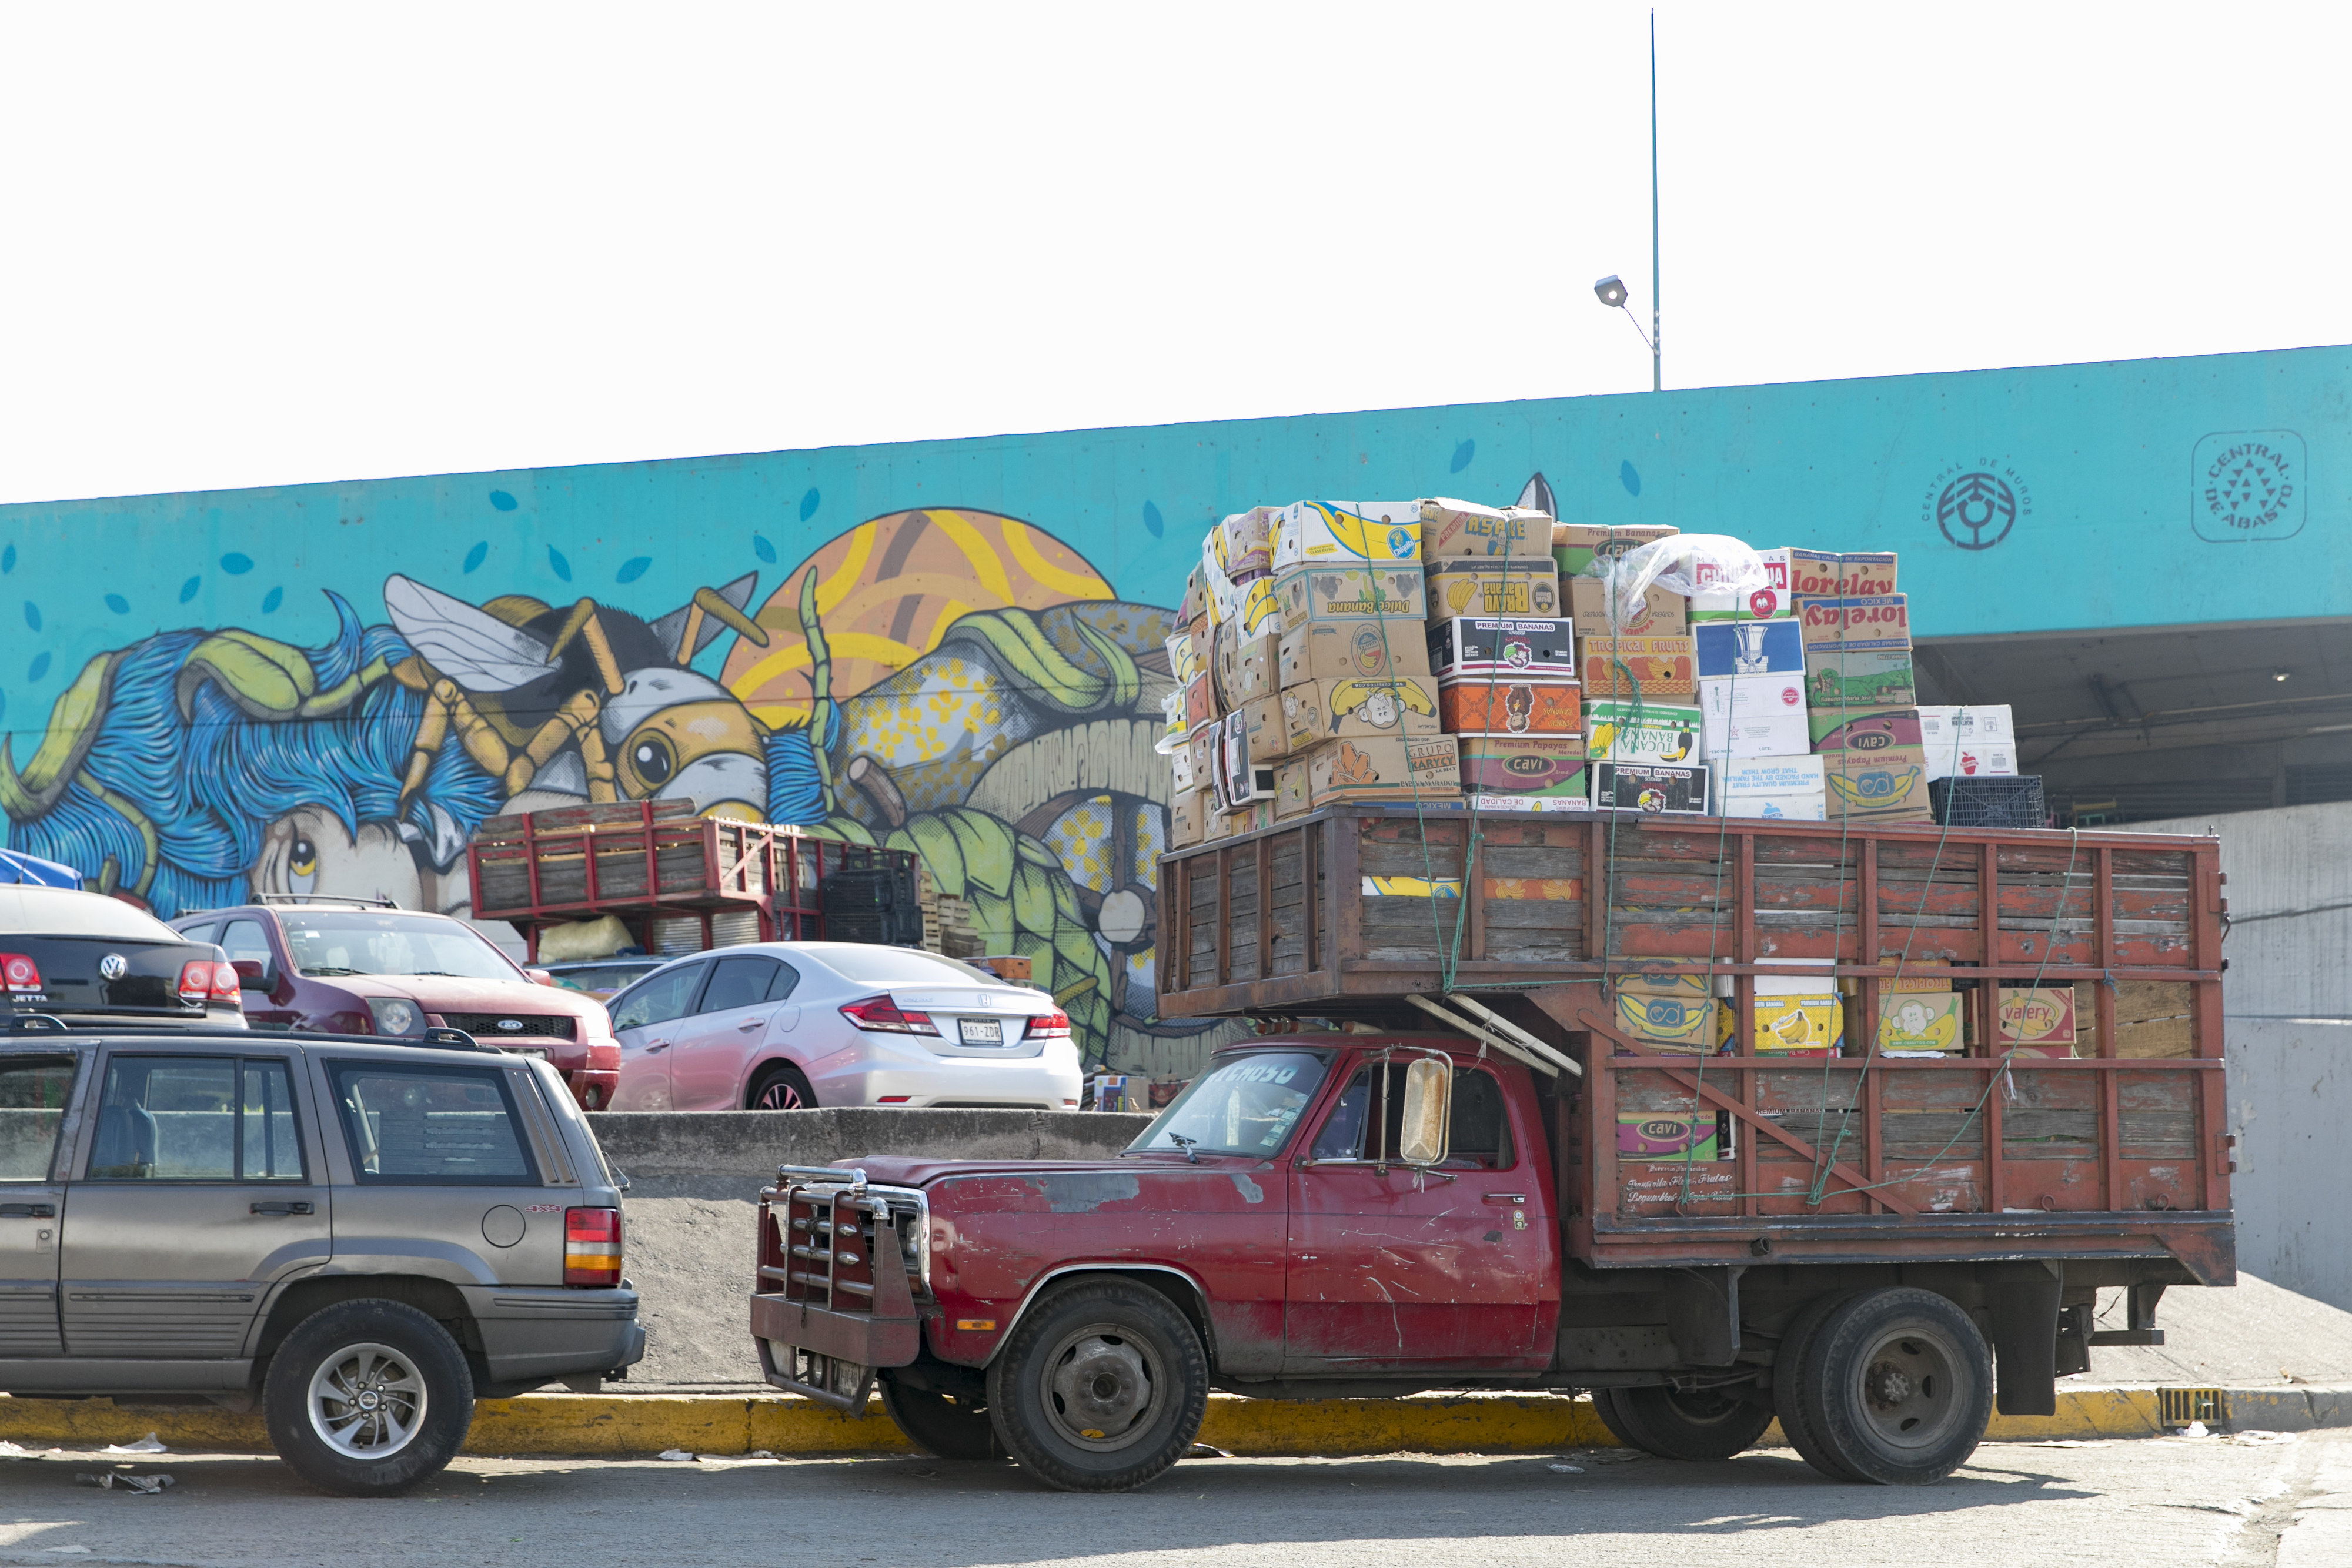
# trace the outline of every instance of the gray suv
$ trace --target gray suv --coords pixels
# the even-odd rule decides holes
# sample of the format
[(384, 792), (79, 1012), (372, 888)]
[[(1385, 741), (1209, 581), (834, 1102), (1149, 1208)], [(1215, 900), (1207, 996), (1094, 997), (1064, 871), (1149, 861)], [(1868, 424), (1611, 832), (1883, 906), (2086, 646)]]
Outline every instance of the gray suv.
[(238, 1411), (262, 1406), (275, 1448), (297, 1472), (327, 1491), (354, 1495), (394, 1494), (438, 1471), (460, 1449), (476, 1401), (559, 1383), (584, 1392), (643, 1356), (637, 1294), (621, 1276), (620, 1190), (577, 1103), (550, 1063), (441, 1031), (442, 1050), (320, 1036), (96, 1031), (0, 1037), (0, 1389), (16, 1396), (202, 1398)]

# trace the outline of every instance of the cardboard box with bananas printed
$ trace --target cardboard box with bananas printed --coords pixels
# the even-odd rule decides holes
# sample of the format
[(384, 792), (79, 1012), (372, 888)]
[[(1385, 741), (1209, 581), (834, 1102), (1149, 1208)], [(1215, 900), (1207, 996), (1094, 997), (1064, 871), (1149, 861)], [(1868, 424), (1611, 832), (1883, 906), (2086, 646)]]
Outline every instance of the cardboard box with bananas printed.
[(1695, 695), (1695, 659), (1693, 640), (1687, 636), (1580, 638), (1582, 683), (1588, 697), (1615, 696), (1655, 698), (1691, 697)]
[(1340, 739), (1324, 742), (1304, 755), (1310, 810), (1347, 801), (1459, 800), (1459, 758), (1454, 737), (1440, 737)]
[[(1756, 997), (1754, 1003), (1754, 1027), (1748, 1054), (1820, 1058), (1843, 1054), (1844, 1019), (1843, 1005), (1836, 995)], [(1737, 1008), (1723, 1007), (1716, 1035), (1719, 1044), (1728, 1044), (1737, 1031)]]
[(1527, 508), (1494, 508), (1447, 497), (1425, 498), (1420, 503), (1423, 559), (1433, 561), (1442, 557), (1493, 557), (1549, 560), (1554, 520), (1549, 514)]
[(1581, 688), (1575, 681), (1526, 679), (1494, 674), (1442, 679), (1438, 683), (1439, 716), (1444, 728), (1450, 733), (1579, 734), (1582, 732)]
[(1460, 616), (1528, 615), (1556, 617), (1561, 610), (1557, 570), (1547, 556), (1529, 561), (1499, 559), (1452, 558), (1428, 562), (1426, 572), (1430, 620), (1440, 621)]
[(1597, 558), (1612, 561), (1643, 544), (1677, 534), (1678, 529), (1671, 526), (1641, 526), (1608, 527), (1557, 523), (1552, 529), (1551, 544), (1553, 556), (1563, 578), (1585, 574)]
[(1701, 710), (1685, 706), (1609, 698), (1585, 705), (1587, 751), (1590, 757), (1624, 762), (1683, 764), (1700, 760)]
[(1441, 733), (1433, 677), (1402, 675), (1376, 678), (1351, 677), (1307, 682), (1284, 688), (1279, 698), (1286, 734), (1286, 748), (1294, 752), (1336, 738), (1435, 735)]
[(1578, 735), (1526, 735), (1464, 733), (1456, 735), (1461, 757), (1461, 779), (1464, 790), (1482, 795), (1492, 793), (1580, 799), (1586, 794), (1584, 738)]
[(1398, 566), (1316, 566), (1295, 568), (1279, 573), (1272, 580), (1284, 632), (1296, 632), (1320, 624), (1379, 621), (1395, 622), (1391, 633), (1410, 636), (1426, 616), (1426, 586), (1418, 564)]
[(1876, 1048), (1881, 1054), (1899, 1056), (1951, 1055), (1963, 1051), (1963, 994), (1947, 992), (1906, 994), (1881, 998)]
[(1278, 821), (1306, 814), (1310, 810), (1308, 792), (1308, 769), (1304, 759), (1293, 757), (1277, 765), (1276, 774), (1275, 814)]
[(1872, 751), (1852, 750), (1824, 754), (1826, 820), (1885, 823), (1933, 821), (1922, 749), (1916, 746), (1897, 746)]
[(1402, 502), (1300, 501), (1282, 509), (1274, 529), (1271, 556), (1275, 570), (1305, 564), (1418, 562), (1422, 559), (1420, 500)]
[(1276, 669), (1277, 689), (1314, 680), (1352, 677), (1377, 678), (1394, 674), (1423, 676), (1430, 674), (1426, 634), (1422, 626), (1411, 622), (1370, 620), (1317, 624), (1284, 634), (1279, 641)]
[(1694, 975), (1625, 976), (1613, 983), (1615, 1021), (1620, 1030), (1654, 1047), (1696, 1054), (1709, 1053), (1717, 1047), (1717, 1003), (1706, 977)]
[(1484, 674), (1496, 672), (1572, 680), (1577, 678), (1573, 622), (1561, 618), (1465, 616), (1432, 623), (1425, 630), (1430, 669), (1439, 676)]

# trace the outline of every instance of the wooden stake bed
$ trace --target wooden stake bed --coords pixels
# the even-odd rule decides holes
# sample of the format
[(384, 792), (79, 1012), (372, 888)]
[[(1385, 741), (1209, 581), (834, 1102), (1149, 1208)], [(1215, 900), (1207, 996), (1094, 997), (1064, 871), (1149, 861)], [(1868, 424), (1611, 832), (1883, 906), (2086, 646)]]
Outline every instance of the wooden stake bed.
[[(1566, 1051), (1587, 1068), (1559, 1099), (1554, 1155), (1570, 1254), (1597, 1266), (2173, 1256), (2207, 1284), (2233, 1280), (2222, 1070), (2221, 872), (2211, 837), (1664, 818), (1622, 813), (1468, 816), (1404, 807), (1345, 807), (1162, 857), (1159, 894), (1160, 1015), (1332, 1018), (1427, 1029), (1402, 998), (1467, 993)], [(1900, 961), (1902, 975), (1958, 981), (1972, 1043), (1967, 1055), (1902, 1060), (1874, 1054), (1882, 999), (1870, 984), (1845, 997), (1844, 1055), (1832, 1059), (1672, 1054), (1620, 1029), (1609, 982), (1634, 972), (1727, 978), (1734, 1041), (1754, 1040), (1755, 975), (1785, 973), (1770, 958), (1825, 960), (1847, 978), (1883, 977), (1880, 959)], [(2078, 1057), (2053, 1060), (2000, 1049), (1996, 988), (2074, 987)], [(1686, 1161), (1621, 1153), (1621, 1125), (1712, 1113), (1728, 1135), (1729, 1157)]]

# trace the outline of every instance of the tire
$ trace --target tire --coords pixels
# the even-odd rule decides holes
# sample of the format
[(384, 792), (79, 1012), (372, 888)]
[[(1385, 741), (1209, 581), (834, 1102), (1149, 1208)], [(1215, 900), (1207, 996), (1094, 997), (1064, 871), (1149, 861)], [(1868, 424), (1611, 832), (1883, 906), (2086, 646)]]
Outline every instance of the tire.
[(772, 1063), (760, 1072), (747, 1094), (745, 1109), (756, 1111), (781, 1111), (815, 1109), (818, 1103), (805, 1075), (797, 1068), (788, 1063)]
[(1616, 1398), (1622, 1391), (1614, 1388), (1595, 1388), (1590, 1392), (1595, 1413), (1605, 1427), (1622, 1447), (1648, 1452), (1646, 1446), (1635, 1437), (1631, 1424), (1624, 1418)]
[(987, 1373), (988, 1414), (1005, 1449), (1039, 1480), (1059, 1490), (1105, 1492), (1131, 1490), (1158, 1478), (1190, 1450), (1205, 1412), (1208, 1379), (1205, 1355), (1190, 1322), (1159, 1292), (1126, 1281), (1100, 1278), (1057, 1288), (1026, 1312)]
[(1846, 1469), (1828, 1449), (1809, 1423), (1804, 1402), (1798, 1396), (1814, 1375), (1807, 1365), (1821, 1327), (1830, 1314), (1853, 1298), (1850, 1293), (1831, 1293), (1815, 1298), (1800, 1310), (1780, 1340), (1773, 1367), (1774, 1408), (1784, 1435), (1805, 1462), (1825, 1476), (1834, 1480), (1859, 1481), (1862, 1476)]
[(879, 1381), (879, 1391), (886, 1413), (901, 1433), (920, 1450), (940, 1459), (985, 1461), (1003, 1459), (1006, 1454), (982, 1404), (907, 1385), (885, 1375)]
[(1618, 1414), (1633, 1446), (1662, 1458), (1688, 1461), (1723, 1461), (1754, 1446), (1774, 1418), (1773, 1411), (1765, 1405), (1717, 1391), (1685, 1392), (1663, 1386), (1616, 1389)]
[(323, 1491), (344, 1496), (395, 1496), (441, 1470), (458, 1451), (470, 1427), (475, 1386), (464, 1356), (441, 1325), (413, 1306), (380, 1300), (361, 1300), (327, 1306), (299, 1323), (277, 1348), (263, 1389), (267, 1423), (276, 1450), (295, 1472)]
[(1799, 1389), (1805, 1421), (1816, 1439), (1841, 1467), (1861, 1480), (1889, 1485), (1918, 1485), (1942, 1479), (1968, 1459), (1982, 1438), (1992, 1409), (1991, 1354), (1973, 1321), (1949, 1299), (1921, 1289), (1880, 1290), (1845, 1301), (1824, 1318), (1806, 1360), (1808, 1375)]

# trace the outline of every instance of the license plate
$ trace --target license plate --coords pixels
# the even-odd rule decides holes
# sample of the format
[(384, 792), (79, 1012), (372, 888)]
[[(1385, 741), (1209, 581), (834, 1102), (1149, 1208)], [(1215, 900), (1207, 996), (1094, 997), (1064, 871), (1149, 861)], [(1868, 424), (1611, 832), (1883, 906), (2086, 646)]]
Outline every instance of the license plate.
[(961, 1040), (962, 1044), (995, 1046), (1002, 1045), (1003, 1039), (1002, 1020), (964, 1019), (960, 1021)]

